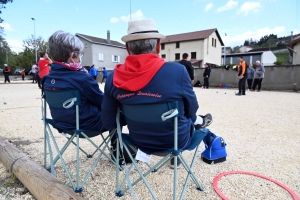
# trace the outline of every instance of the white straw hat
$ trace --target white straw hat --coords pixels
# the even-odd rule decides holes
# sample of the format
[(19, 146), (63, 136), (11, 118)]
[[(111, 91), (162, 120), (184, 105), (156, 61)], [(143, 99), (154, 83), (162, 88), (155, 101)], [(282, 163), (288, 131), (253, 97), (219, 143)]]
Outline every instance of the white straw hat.
[(129, 21), (128, 24), (128, 32), (127, 30), (128, 35), (126, 35), (121, 38), (123, 42), (127, 42), (136, 40), (149, 39), (163, 39), (166, 37), (165, 36), (159, 33), (155, 24), (153, 20), (151, 19), (146, 19), (142, 20), (137, 20)]

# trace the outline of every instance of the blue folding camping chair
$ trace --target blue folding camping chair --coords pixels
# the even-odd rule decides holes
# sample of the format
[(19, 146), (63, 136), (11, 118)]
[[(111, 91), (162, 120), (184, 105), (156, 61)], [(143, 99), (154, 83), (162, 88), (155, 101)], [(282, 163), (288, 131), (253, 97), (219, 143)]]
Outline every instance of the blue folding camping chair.
[[(123, 196), (126, 191), (130, 190), (131, 193), (136, 199), (137, 197), (134, 191), (134, 187), (141, 181), (145, 184), (153, 199), (158, 199), (148, 182), (146, 178), (151, 172), (155, 172), (168, 163), (174, 157), (174, 164), (173, 197), (174, 200), (177, 198), (177, 158), (181, 161), (184, 168), (187, 172), (187, 176), (181, 192), (180, 199), (183, 199), (188, 184), (191, 177), (198, 190), (202, 191), (204, 188), (200, 184), (193, 171), (193, 169), (198, 152), (199, 145), (209, 130), (204, 128), (197, 131), (192, 138), (189, 146), (184, 149), (178, 148), (178, 101), (173, 102), (154, 104), (126, 105), (122, 104), (117, 115), (117, 128), (118, 136), (117, 155), (119, 152), (119, 148), (127, 152), (131, 159), (132, 163), (125, 171), (125, 178), (120, 180), (119, 170), (116, 167), (116, 195), (120, 197)], [(162, 152), (158, 151), (154, 151), (150, 152), (137, 145), (130, 140), (130, 127), (131, 123), (147, 124), (153, 126), (163, 126), (170, 123), (174, 125), (174, 147), (166, 150)], [(136, 148), (149, 155), (154, 155), (162, 157), (155, 165), (146, 164), (149, 168), (146, 172), (142, 172), (135, 159), (131, 155), (129, 150), (130, 146)], [(125, 116), (128, 126), (129, 134), (121, 133), (121, 129), (119, 121), (120, 116), (120, 112)], [(184, 150), (194, 151), (194, 155), (190, 164), (187, 163), (182, 154)], [(139, 177), (135, 180), (131, 180), (130, 176), (131, 172), (134, 168), (138, 171)], [(118, 166), (118, 162), (119, 155), (118, 154), (116, 162)], [(142, 130), (140, 134), (143, 134)]]
[[(79, 109), (81, 104), (80, 93), (78, 90), (44, 90), (43, 95), (42, 112), (44, 124), (44, 167), (50, 171), (54, 175), (56, 175), (54, 167), (58, 160), (60, 160), (63, 167), (69, 180), (70, 185), (75, 192), (82, 192), (83, 187), (86, 183), (92, 172), (100, 160), (103, 155), (107, 157), (114, 165), (116, 160), (111, 151), (109, 145), (112, 136), (116, 130), (112, 130), (106, 137), (98, 130), (84, 130), (80, 129), (79, 116), (80, 116)], [(76, 127), (72, 130), (57, 130), (58, 132), (63, 134), (67, 139), (67, 141), (61, 149), (59, 147), (50, 126), (50, 124), (53, 128), (53, 119), (47, 117), (47, 103), (49, 107), (63, 110), (68, 109), (74, 109), (76, 117)], [(76, 157), (73, 159), (76, 160), (76, 177), (74, 181), (72, 177), (70, 171), (70, 167), (68, 167), (63, 155), (72, 142), (76, 147)], [(88, 169), (84, 178), (81, 178), (80, 152), (84, 153), (88, 158), (92, 158), (98, 151), (99, 154), (89, 169)], [(92, 154), (88, 154), (80, 145), (80, 139), (86, 139), (95, 149)], [(90, 138), (101, 135), (102, 141), (100, 145), (98, 145)], [(53, 153), (53, 145), (57, 154), (54, 158)], [(109, 149), (109, 154), (107, 154), (106, 149)], [(49, 166), (47, 163), (49, 159)], [(112, 157), (111, 159), (110, 154)]]

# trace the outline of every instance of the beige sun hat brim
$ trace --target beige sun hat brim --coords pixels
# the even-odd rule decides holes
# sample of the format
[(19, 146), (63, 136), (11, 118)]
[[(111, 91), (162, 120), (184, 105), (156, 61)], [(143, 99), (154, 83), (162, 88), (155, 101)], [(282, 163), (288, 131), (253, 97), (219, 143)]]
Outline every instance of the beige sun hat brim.
[(136, 40), (149, 39), (163, 39), (166, 37), (162, 34), (158, 33), (144, 33), (140, 34), (129, 34), (122, 37), (121, 40), (126, 43), (127, 42)]
[(128, 22), (128, 26), (127, 35), (123, 36), (121, 39), (124, 43), (131, 41), (147, 39), (164, 39), (165, 37), (164, 35), (159, 33), (155, 23), (153, 19), (145, 19), (141, 20), (132, 20)]

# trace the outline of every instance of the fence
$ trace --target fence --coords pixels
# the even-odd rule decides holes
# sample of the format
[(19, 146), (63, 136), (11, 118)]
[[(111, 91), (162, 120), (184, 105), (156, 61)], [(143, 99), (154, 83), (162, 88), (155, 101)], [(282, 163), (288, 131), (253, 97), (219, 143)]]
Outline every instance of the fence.
[[(298, 91), (300, 88), (300, 65), (282, 65), (278, 66), (265, 66), (265, 77), (262, 83), (262, 90), (293, 90), (296, 83)], [(225, 84), (229, 87), (233, 87), (236, 88), (238, 84), (237, 71), (231, 69), (227, 70), (223, 68), (211, 68), (211, 75), (209, 81), (210, 86), (217, 87), (221, 84)], [(203, 85), (203, 76), (204, 68), (195, 68), (195, 83), (198, 79)]]

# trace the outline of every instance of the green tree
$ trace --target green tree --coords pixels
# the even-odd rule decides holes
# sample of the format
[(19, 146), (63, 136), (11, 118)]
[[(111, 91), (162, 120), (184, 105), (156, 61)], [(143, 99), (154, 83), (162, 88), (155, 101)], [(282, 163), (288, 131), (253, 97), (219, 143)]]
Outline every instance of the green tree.
[[(5, 7), (6, 9), (5, 4), (10, 3), (14, 2), (12, 1), (14, 0), (0, 0), (0, 15), (2, 13), (1, 9), (5, 9)], [(2, 36), (4, 29), (3, 31), (3, 27), (1, 25), (0, 28), (0, 33)], [(0, 16), (0, 24), (4, 21)]]
[(7, 63), (8, 60), (10, 60), (11, 53), (10, 46), (9, 48), (8, 44), (4, 38), (0, 35), (0, 65), (1, 69), (4, 63)]
[[(14, 57), (15, 65), (19, 67), (24, 68), (25, 68), (27, 72), (30, 68), (31, 70), (32, 65), (35, 64), (35, 42), (33, 34), (32, 36), (25, 40), (23, 40), (23, 45), (24, 51), (19, 53), (19, 54)], [(42, 51), (46, 52), (48, 48), (48, 42), (44, 41), (42, 37), (38, 37), (36, 40), (37, 52), (37, 59), (39, 59), (39, 52)]]
[(240, 52), (239, 48), (243, 46), (241, 45), (242, 46), (237, 46), (232, 49), (232, 53), (240, 53)]

